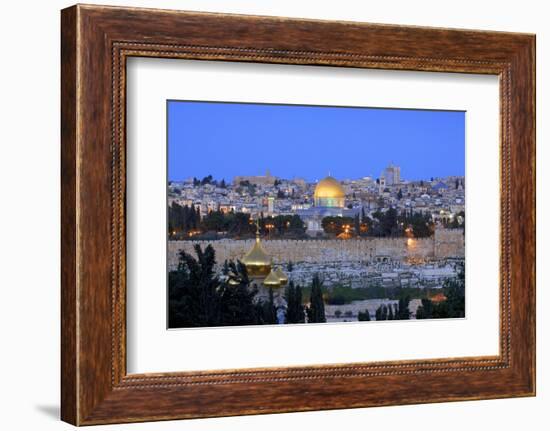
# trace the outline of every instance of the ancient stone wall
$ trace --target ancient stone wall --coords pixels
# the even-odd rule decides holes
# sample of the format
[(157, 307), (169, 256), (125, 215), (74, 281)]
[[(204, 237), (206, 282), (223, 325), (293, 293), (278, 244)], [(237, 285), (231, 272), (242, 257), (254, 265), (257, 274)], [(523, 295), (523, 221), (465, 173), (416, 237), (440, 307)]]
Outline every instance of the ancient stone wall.
[[(273, 263), (300, 262), (313, 262), (320, 263), (357, 261), (362, 262), (369, 262), (377, 256), (384, 256), (400, 260), (413, 258), (426, 260), (453, 257), (464, 257), (464, 239), (461, 229), (438, 229), (433, 237), (420, 239), (394, 238), (373, 238), (342, 240), (263, 240), (262, 244), (265, 250), (273, 259)], [(194, 245), (199, 244), (203, 248), (210, 244), (214, 246), (218, 264), (226, 260), (234, 260), (242, 258), (255, 242), (250, 240), (189, 241), (168, 241), (168, 262), (169, 268), (176, 268), (179, 250), (183, 250), (194, 255)]]
[(462, 229), (436, 229), (433, 239), (434, 241), (434, 256), (436, 259), (453, 257), (465, 258), (465, 241), (464, 234)]

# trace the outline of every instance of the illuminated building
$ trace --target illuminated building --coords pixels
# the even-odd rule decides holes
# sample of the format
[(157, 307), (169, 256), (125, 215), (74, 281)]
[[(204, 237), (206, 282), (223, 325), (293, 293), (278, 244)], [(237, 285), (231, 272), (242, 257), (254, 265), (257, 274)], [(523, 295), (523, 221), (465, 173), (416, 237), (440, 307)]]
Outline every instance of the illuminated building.
[(296, 212), (304, 222), (307, 228), (306, 233), (311, 236), (316, 236), (323, 233), (322, 224), (322, 219), (329, 216), (334, 217), (341, 217), (345, 216), (352, 217), (361, 210), (358, 208), (350, 209), (346, 208), (346, 198), (345, 191), (340, 182), (331, 176), (328, 176), (319, 181), (315, 188), (313, 198), (314, 202), (314, 206), (310, 208), (298, 210)]
[(316, 207), (337, 208), (344, 208), (345, 204), (345, 194), (344, 190), (340, 184), (335, 178), (328, 176), (320, 181), (316, 186), (314, 193), (314, 203)]
[(281, 280), (277, 274), (275, 270), (271, 270), (269, 274), (267, 276), (263, 281), (263, 285), (267, 288), (271, 288), (276, 289), (280, 287), (281, 287)]
[(239, 185), (243, 182), (247, 182), (250, 184), (255, 185), (272, 186), (278, 178), (270, 174), (269, 169), (264, 176), (237, 176), (233, 178), (233, 184)]
[(271, 258), (264, 249), (261, 243), (260, 236), (259, 226), (257, 223), (256, 239), (254, 244), (241, 260), (247, 269), (247, 273), (250, 279), (260, 282), (266, 287), (278, 288), (287, 284), (288, 278), (284, 272), (279, 268), (273, 268)]
[(397, 185), (401, 183), (400, 174), (400, 167), (398, 166), (392, 164), (394, 163), (389, 163), (391, 164), (387, 166), (382, 173), (381, 177), (385, 179), (385, 185), (391, 186), (392, 185)]
[(273, 215), (274, 213), (274, 204), (275, 198), (271, 196), (267, 198), (268, 208), (268, 214)]
[(249, 277), (253, 279), (264, 278), (271, 272), (271, 259), (265, 251), (261, 244), (260, 237), (259, 226), (257, 226), (256, 239), (253, 246), (240, 261), (246, 266)]
[(279, 279), (281, 286), (285, 286), (288, 282), (288, 276), (282, 271), (280, 267), (279, 267), (275, 270), (275, 274)]

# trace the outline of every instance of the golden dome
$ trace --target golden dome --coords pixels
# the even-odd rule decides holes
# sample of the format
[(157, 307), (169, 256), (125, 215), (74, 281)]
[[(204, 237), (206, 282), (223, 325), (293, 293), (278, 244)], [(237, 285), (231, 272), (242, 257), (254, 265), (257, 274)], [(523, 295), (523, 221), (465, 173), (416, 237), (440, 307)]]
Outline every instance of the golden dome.
[(340, 183), (335, 178), (328, 176), (317, 183), (314, 193), (314, 198), (315, 206), (340, 207), (344, 207), (345, 196), (345, 192)]
[(259, 228), (256, 233), (256, 240), (254, 245), (249, 251), (241, 260), (241, 261), (246, 267), (249, 277), (254, 278), (265, 277), (271, 272), (271, 259), (267, 253), (266, 253), (261, 244), (260, 239)]
[(268, 275), (263, 281), (264, 286), (269, 287), (276, 288), (281, 287), (281, 281), (279, 277), (276, 273), (276, 271), (271, 270)]
[(232, 286), (236, 286), (240, 284), (240, 282), (234, 278), (229, 278), (228, 280), (228, 284)]
[(282, 271), (280, 267), (275, 270), (275, 274), (279, 279), (282, 286), (286, 285), (288, 282), (288, 278), (286, 274)]

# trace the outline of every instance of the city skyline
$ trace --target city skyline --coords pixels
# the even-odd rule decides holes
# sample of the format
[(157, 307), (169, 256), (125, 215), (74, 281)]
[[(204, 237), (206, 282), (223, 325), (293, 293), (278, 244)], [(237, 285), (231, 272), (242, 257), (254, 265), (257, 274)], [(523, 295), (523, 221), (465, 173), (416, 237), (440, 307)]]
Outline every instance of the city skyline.
[(377, 178), (389, 163), (402, 166), (401, 177), (406, 180), (428, 179), (432, 177), (464, 176), (465, 142), (465, 113), (461, 111), (442, 111), (372, 108), (311, 106), (179, 101), (167, 101), (168, 125), (168, 180), (175, 181), (210, 175), (219, 180), (232, 181), (236, 175), (263, 175), (269, 170), (272, 175), (283, 178), (299, 177), (313, 183), (329, 174), (340, 179), (354, 179), (370, 176)]

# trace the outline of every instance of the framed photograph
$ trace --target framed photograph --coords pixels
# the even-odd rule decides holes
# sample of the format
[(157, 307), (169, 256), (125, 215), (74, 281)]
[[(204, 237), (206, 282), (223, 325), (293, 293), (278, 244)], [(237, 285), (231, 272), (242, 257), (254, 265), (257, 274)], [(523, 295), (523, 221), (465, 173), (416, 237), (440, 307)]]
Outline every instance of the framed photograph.
[(81, 5), (62, 10), (62, 401), (62, 420), (82, 425), (527, 396), (535, 395), (535, 35)]

